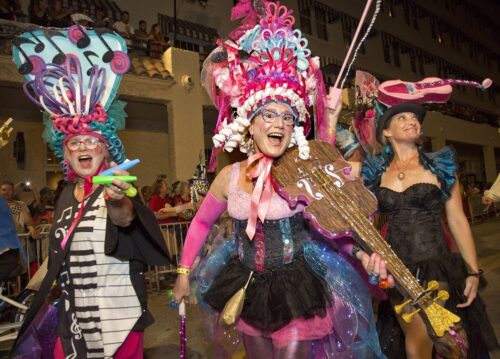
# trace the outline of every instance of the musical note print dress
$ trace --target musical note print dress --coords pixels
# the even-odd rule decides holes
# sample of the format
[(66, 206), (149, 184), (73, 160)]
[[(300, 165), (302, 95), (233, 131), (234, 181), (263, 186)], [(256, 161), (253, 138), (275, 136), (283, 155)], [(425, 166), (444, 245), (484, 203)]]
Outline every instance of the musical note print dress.
[[(147, 263), (167, 262), (162, 245), (163, 241), (160, 237), (157, 242), (147, 242), (140, 234), (140, 227), (147, 225), (157, 226), (152, 216), (153, 223), (147, 220), (140, 223), (143, 211), (150, 211), (133, 200), (138, 218), (126, 229), (126, 233), (118, 234), (121, 230), (111, 222), (107, 215), (107, 209), (102, 189), (97, 190), (87, 199), (83, 216), (74, 231), (69, 243), (70, 247), (65, 260), (59, 272), (58, 282), (61, 292), (58, 310), (59, 321), (57, 330), (66, 358), (112, 358), (131, 332), (143, 331), (153, 320), (146, 306), (146, 288), (143, 274)], [(51, 232), (51, 255), (58, 255), (60, 248), (60, 243), (71, 224), (81, 205), (73, 197), (73, 185), (70, 190), (64, 191), (58, 203), (57, 212)]]
[[(368, 156), (363, 164), (362, 175), (366, 186), (376, 194), (380, 212), (388, 216), (388, 227), (386, 239), (398, 256), (424, 287), (429, 280), (437, 280), (442, 288), (449, 292), (450, 297), (446, 302), (446, 308), (460, 316), (469, 341), (468, 358), (485, 358), (484, 354), (498, 347), (497, 340), (485, 310), (484, 305), (479, 295), (468, 308), (459, 309), (455, 306), (465, 300), (461, 296), (467, 271), (460, 254), (450, 252), (445, 239), (441, 219), (442, 211), (456, 181), (455, 176), (457, 168), (454, 152), (449, 146), (435, 153), (426, 153), (419, 151), (420, 163), (438, 177), (441, 187), (428, 183), (416, 183), (400, 193), (384, 187), (380, 187), (380, 179), (392, 160), (393, 152), (391, 146), (386, 146), (379, 156)], [(382, 350), (389, 358), (402, 359), (406, 358), (404, 336), (398, 324), (391, 305), (387, 300), (380, 305), (378, 326)], [(388, 292), (393, 302), (397, 303), (402, 300), (401, 296), (395, 289)]]

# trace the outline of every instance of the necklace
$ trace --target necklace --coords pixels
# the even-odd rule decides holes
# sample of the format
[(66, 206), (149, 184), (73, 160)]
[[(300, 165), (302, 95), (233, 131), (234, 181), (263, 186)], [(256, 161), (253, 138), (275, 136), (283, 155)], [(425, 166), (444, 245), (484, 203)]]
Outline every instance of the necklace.
[(406, 177), (405, 172), (407, 169), (409, 165), (416, 156), (417, 154), (418, 156), (418, 150), (409, 160), (405, 161), (405, 165), (403, 169), (400, 168), (396, 162), (395, 160), (394, 163), (397, 169), (398, 173), (397, 178), (401, 181), (403, 181), (405, 178)]

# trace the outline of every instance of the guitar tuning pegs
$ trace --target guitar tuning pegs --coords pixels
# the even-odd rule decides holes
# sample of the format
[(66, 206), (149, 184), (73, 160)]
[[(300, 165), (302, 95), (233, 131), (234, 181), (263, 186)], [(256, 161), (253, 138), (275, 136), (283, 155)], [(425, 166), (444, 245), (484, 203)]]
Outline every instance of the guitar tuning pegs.
[(405, 313), (401, 315), (402, 319), (407, 323), (410, 323), (414, 315), (418, 313), (421, 309), (419, 308), (417, 309), (415, 309), (415, 310), (408, 313)]
[(434, 301), (446, 301), (449, 297), (449, 293), (445, 290), (439, 290), (439, 291), (434, 299)]
[(404, 308), (405, 307), (411, 303), (412, 301), (409, 299), (400, 304), (394, 306), (394, 309), (395, 311), (398, 315), (401, 314)]
[(433, 280), (428, 282), (426, 291), (435, 291), (439, 289), (439, 283), (437, 281)]

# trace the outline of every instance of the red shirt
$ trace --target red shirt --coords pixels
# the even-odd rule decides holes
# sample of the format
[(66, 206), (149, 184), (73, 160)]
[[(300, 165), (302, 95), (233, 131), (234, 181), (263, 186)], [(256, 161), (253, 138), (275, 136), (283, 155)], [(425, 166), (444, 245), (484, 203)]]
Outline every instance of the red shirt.
[[(159, 195), (153, 195), (150, 200), (149, 207), (152, 211), (156, 213), (157, 212), (161, 209), (166, 207), (164, 206), (167, 204), (172, 205), (171, 201), (169, 197), (164, 198)], [(171, 221), (176, 219), (174, 218), (165, 218), (167, 219), (158, 220), (159, 223), (168, 223), (173, 222)]]

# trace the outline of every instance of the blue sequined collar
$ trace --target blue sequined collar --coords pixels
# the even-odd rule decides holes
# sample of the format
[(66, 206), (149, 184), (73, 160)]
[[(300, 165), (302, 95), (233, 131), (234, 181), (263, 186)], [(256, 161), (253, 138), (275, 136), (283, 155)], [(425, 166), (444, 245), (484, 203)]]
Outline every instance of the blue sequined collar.
[[(420, 163), (427, 169), (431, 171), (438, 179), (441, 185), (441, 192), (443, 201), (446, 201), (451, 195), (452, 186), (456, 183), (456, 172), (458, 167), (455, 160), (455, 152), (453, 148), (446, 146), (437, 152), (428, 153), (424, 152), (420, 146), (418, 150)], [(365, 186), (373, 192), (380, 186), (381, 176), (388, 168), (394, 156), (394, 152), (391, 145), (386, 145), (379, 155), (367, 155), (363, 162), (361, 173)]]

